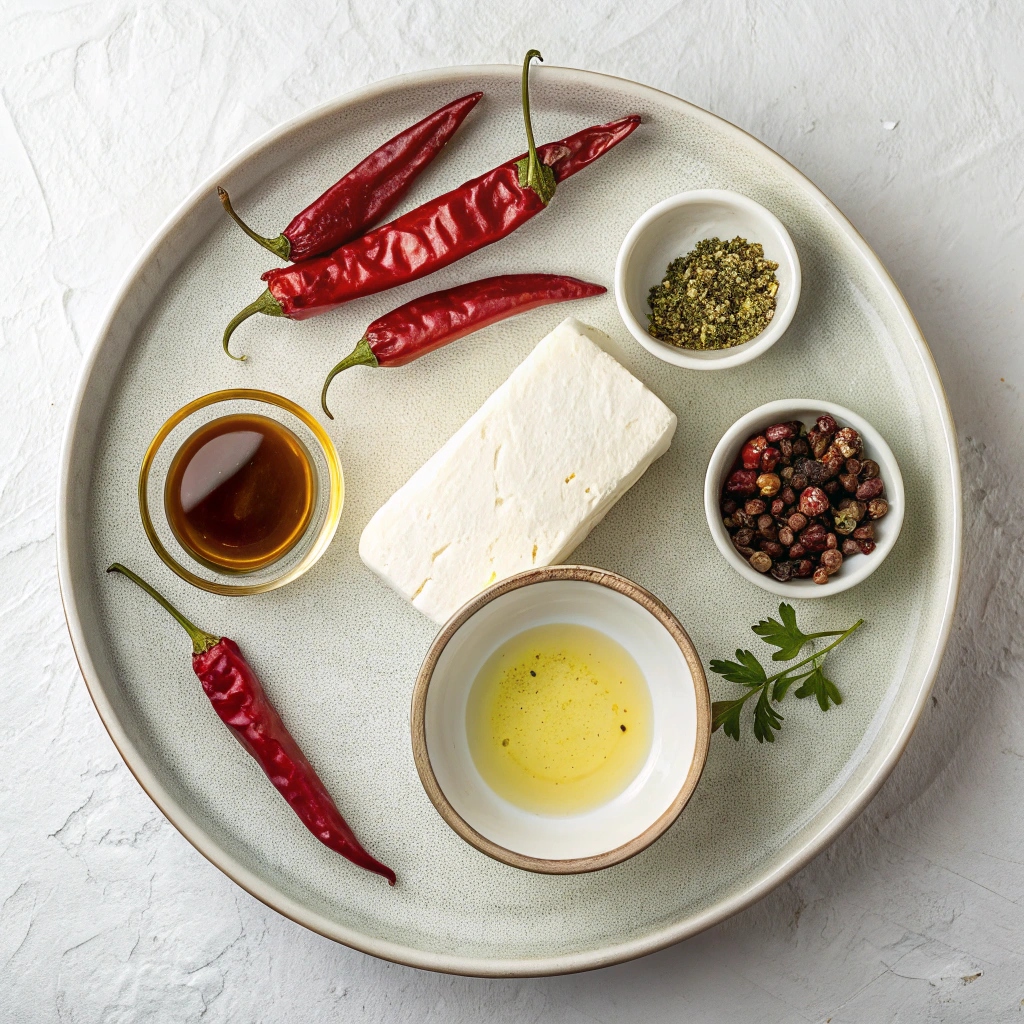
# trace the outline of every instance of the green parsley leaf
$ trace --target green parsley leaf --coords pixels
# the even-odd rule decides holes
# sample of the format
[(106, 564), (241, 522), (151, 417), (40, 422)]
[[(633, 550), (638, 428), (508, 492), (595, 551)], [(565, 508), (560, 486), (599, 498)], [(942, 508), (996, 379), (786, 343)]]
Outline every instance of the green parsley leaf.
[(760, 742), (774, 742), (774, 731), (780, 730), (783, 719), (781, 714), (777, 712), (770, 701), (768, 686), (761, 690), (761, 694), (755, 706), (754, 715), (754, 736)]
[(725, 735), (730, 736), (738, 741), (740, 737), (740, 715), (744, 702), (744, 698), (733, 701), (714, 702), (712, 706), (712, 732), (716, 731), (721, 727)]
[(710, 667), (713, 672), (722, 676), (728, 681), (738, 683), (750, 687), (757, 687), (766, 683), (767, 677), (764, 669), (758, 660), (751, 652), (737, 649), (736, 654), (737, 662), (716, 660), (711, 661)]
[(803, 647), (812, 638), (800, 630), (796, 623), (796, 612), (790, 604), (782, 603), (779, 607), (779, 614), (781, 621), (770, 618), (761, 621), (751, 629), (768, 644), (779, 648), (772, 656), (772, 661), (788, 661), (797, 657)]
[(784, 673), (778, 676), (774, 684), (772, 691), (772, 700), (777, 701), (781, 701), (785, 696), (792, 684), (801, 678), (803, 674), (799, 671), (794, 674)]
[(828, 711), (831, 705), (838, 705), (842, 703), (842, 698), (838, 689), (832, 681), (826, 678), (820, 666), (816, 662), (814, 669), (805, 679), (802, 685), (794, 692), (794, 696), (801, 699), (811, 696), (815, 696), (822, 711)]
[(806, 634), (797, 627), (795, 610), (785, 602), (779, 606), (779, 619), (766, 618), (751, 628), (769, 645), (779, 649), (773, 653), (772, 661), (793, 661), (807, 643), (824, 638), (835, 638), (823, 648), (770, 676), (753, 653), (742, 649), (736, 650), (736, 661), (714, 660), (710, 662), (711, 671), (731, 682), (747, 687), (747, 692), (735, 700), (716, 701), (712, 707), (712, 731), (723, 730), (724, 734), (739, 741), (743, 704), (756, 695), (753, 718), (754, 737), (761, 743), (772, 743), (783, 722), (783, 717), (775, 705), (782, 701), (795, 683), (801, 683), (793, 692), (797, 698), (815, 697), (822, 711), (842, 703), (842, 696), (834, 683), (825, 676), (821, 663), (824, 657), (863, 625), (862, 619), (847, 629)]

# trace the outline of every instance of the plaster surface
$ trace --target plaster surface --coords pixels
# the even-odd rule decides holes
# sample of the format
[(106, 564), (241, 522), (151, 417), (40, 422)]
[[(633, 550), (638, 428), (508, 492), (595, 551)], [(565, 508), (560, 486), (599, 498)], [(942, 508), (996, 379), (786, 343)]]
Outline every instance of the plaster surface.
[[(1024, 13), (1012, 3), (770, 3), (765, 0), (509, 5), (352, 0), (348, 3), (113, 2), (65, 6), (40, 0), (2, 0), (0, 50), (0, 270), (6, 283), (0, 311), (0, 622), (0, 1021), (474, 1021), (587, 1022), (705, 1020), (747, 1022), (1017, 1021), (1024, 1010), (1024, 695), (1020, 617), (1024, 601), (1024, 534), (1016, 487), (1022, 486), (1024, 253)], [(491, 981), (443, 977), (383, 963), (304, 931), (249, 897), (196, 853), (161, 816), (124, 767), (94, 712), (71, 652), (56, 586), (54, 532), (55, 467), (68, 399), (107, 302), (136, 253), (183, 196), (229, 156), (280, 121), (344, 91), (393, 74), (445, 64), (515, 61), (533, 44), (553, 62), (639, 79), (704, 106), (758, 136), (810, 176), (854, 222), (887, 265), (921, 323), (948, 390), (960, 438), (967, 518), (964, 579), (954, 635), (927, 710), (901, 763), (866, 812), (826, 853), (756, 906), (704, 935), (639, 961), (585, 975), (539, 980)]]

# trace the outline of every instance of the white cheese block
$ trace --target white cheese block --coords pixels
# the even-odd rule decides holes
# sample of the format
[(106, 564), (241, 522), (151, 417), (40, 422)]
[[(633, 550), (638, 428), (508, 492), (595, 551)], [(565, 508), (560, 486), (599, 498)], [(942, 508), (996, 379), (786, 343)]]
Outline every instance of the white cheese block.
[(675, 413), (586, 335), (601, 335), (570, 317), (549, 334), (451, 439), (414, 474), (371, 519), (360, 538), (359, 553), (365, 564), (427, 616), (440, 624), (486, 586), (530, 568), (562, 562), (572, 552), (615, 503), (669, 447), (677, 425)]

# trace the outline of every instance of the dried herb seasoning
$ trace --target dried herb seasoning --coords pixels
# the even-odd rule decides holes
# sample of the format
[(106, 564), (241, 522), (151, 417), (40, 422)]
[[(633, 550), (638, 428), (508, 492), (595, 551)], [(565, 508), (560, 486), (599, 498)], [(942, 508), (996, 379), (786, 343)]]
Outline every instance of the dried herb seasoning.
[(671, 262), (661, 283), (651, 288), (648, 299), (650, 307), (648, 332), (655, 338), (678, 347), (696, 350), (724, 349), (745, 343), (763, 331), (774, 316), (778, 283), (775, 273), (779, 264), (766, 259), (762, 245), (737, 236), (727, 243), (716, 237), (698, 241), (693, 250)]

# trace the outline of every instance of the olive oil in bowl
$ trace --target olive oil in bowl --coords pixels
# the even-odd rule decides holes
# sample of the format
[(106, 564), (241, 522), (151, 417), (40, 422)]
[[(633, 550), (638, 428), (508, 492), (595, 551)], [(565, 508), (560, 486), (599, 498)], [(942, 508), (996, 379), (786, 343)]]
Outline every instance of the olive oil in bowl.
[(316, 473), (308, 451), (294, 432), (272, 418), (255, 414), (232, 414), (215, 419), (192, 432), (173, 457), (165, 482), (164, 501), (168, 522), (177, 540), (198, 562), (220, 571), (243, 573), (259, 570), (286, 555), (303, 536), (313, 516), (317, 495)]
[(649, 688), (637, 663), (623, 647), (600, 631), (576, 624), (560, 623), (532, 627), (506, 641), (485, 662), (472, 685), (467, 702), (466, 726), (470, 752), (481, 777), (497, 794), (518, 807), (534, 813), (557, 816), (585, 813), (615, 798), (635, 779), (650, 752), (652, 707)]

